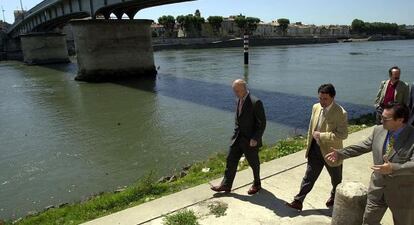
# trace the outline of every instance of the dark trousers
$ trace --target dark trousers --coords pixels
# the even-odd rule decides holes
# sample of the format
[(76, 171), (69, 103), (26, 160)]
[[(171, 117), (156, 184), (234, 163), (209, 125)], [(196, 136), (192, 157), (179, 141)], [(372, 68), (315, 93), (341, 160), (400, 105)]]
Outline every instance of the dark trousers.
[(294, 199), (303, 202), (306, 196), (312, 189), (322, 170), (325, 165), (331, 178), (331, 183), (333, 187), (331, 191), (331, 197), (335, 198), (335, 192), (337, 185), (341, 183), (342, 179), (342, 165), (336, 167), (332, 167), (327, 164), (324, 159), (321, 153), (319, 146), (313, 138), (310, 150), (308, 156), (307, 169), (304, 177), (302, 181), (300, 190), (298, 194), (296, 195)]
[(230, 146), (229, 153), (227, 157), (226, 167), (223, 182), (222, 180), (222, 185), (231, 188), (236, 174), (240, 158), (244, 154), (249, 164), (253, 171), (254, 181), (254, 185), (261, 186), (260, 175), (260, 163), (258, 153), (258, 147), (250, 147), (250, 141), (245, 138), (237, 138), (232, 146)]

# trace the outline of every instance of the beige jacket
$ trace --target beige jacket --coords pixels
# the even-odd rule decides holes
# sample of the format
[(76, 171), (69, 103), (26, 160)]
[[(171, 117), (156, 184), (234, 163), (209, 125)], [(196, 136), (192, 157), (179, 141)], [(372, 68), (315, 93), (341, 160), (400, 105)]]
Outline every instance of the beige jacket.
[[(320, 137), (319, 143), (322, 156), (324, 156), (330, 152), (332, 147), (336, 149), (343, 149), (343, 140), (347, 138), (348, 134), (348, 130), (347, 113), (342, 107), (335, 102), (334, 101), (332, 106), (326, 115), (324, 121), (322, 121), (320, 132), (321, 132)], [(308, 157), (309, 152), (313, 137), (312, 135), (317, 126), (320, 113), (321, 113), (322, 107), (319, 102), (318, 104), (313, 105), (311, 118), (310, 121), (308, 133), (306, 157)], [(342, 161), (340, 161), (333, 163), (325, 159), (326, 163), (331, 166), (338, 166), (342, 164)]]

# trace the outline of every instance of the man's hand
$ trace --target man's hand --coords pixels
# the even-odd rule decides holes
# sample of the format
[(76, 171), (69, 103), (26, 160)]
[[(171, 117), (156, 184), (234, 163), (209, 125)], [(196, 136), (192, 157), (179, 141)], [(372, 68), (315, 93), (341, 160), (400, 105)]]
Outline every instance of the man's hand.
[(250, 147), (256, 147), (257, 145), (257, 141), (253, 139), (250, 139)]
[(331, 162), (334, 163), (339, 159), (338, 153), (337, 152), (338, 150), (331, 147), (332, 148), (330, 148), (332, 152), (331, 152), (326, 155), (325, 156), (326, 159)]
[(314, 131), (312, 135), (315, 140), (318, 141), (319, 141), (320, 137), (320, 132), (318, 131)]
[(391, 174), (393, 171), (391, 163), (389, 163), (388, 158), (386, 155), (383, 156), (384, 160), (384, 164), (380, 165), (375, 165), (371, 167), (371, 169), (378, 173), (385, 175)]

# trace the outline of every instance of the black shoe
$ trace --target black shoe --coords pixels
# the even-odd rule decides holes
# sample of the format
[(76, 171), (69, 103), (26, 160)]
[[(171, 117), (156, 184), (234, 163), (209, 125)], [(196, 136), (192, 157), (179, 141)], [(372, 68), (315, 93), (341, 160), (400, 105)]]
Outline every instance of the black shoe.
[(287, 204), (285, 205), (293, 209), (295, 209), (299, 211), (302, 211), (303, 206), (302, 202), (298, 201), (299, 200), (295, 200), (290, 203), (286, 202), (285, 204)]
[(219, 185), (221, 186), (211, 186), (211, 190), (212, 190), (216, 192), (222, 192), (229, 193), (231, 190), (232, 189), (223, 185)]
[(254, 195), (255, 194), (259, 191), (261, 190), (261, 186), (259, 185), (252, 185), (248, 191), (247, 193), (250, 195)]
[(334, 204), (334, 199), (335, 198), (331, 197), (327, 200), (326, 205), (328, 208), (333, 206)]

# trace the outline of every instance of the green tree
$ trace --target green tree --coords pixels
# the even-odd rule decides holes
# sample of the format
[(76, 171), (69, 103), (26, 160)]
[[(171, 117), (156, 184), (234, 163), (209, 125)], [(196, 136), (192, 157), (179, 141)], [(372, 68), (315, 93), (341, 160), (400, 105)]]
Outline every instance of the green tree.
[(209, 16), (207, 19), (207, 20), (212, 27), (215, 34), (218, 34), (220, 29), (222, 25), (223, 19), (223, 17), (219, 16)]
[(394, 35), (399, 34), (401, 28), (395, 23), (371, 22), (373, 23), (365, 22), (363, 21), (358, 19), (354, 19), (351, 25), (351, 29), (353, 33), (367, 34), (371, 35), (375, 34), (388, 35)]
[(366, 28), (365, 23), (364, 21), (358, 19), (354, 19), (351, 24), (351, 28), (352, 32), (359, 33), (360, 33), (364, 32)]
[(176, 20), (177, 22), (184, 31), (185, 32), (187, 37), (190, 36), (200, 36), (201, 34), (202, 25), (205, 21), (206, 20), (202, 17), (193, 16), (192, 14), (189, 14), (185, 16), (183, 15), (177, 16)]
[(239, 15), (234, 18), (234, 22), (235, 22), (237, 27), (240, 29), (242, 34), (244, 34), (246, 30), (247, 25), (245, 24), (247, 24), (247, 20), (246, 20), (245, 16), (244, 16), (240, 14), (241, 15)]
[(249, 34), (253, 33), (257, 28), (257, 26), (260, 22), (260, 19), (255, 17), (248, 17), (246, 18), (247, 24), (247, 30)]
[(236, 16), (234, 20), (237, 26), (241, 31), (242, 34), (251, 34), (257, 29), (257, 25), (260, 21), (260, 19), (255, 17), (247, 17), (247, 18), (243, 15), (239, 14), (241, 15)]
[(174, 31), (175, 23), (175, 18), (173, 16), (169, 15), (165, 15), (158, 18), (158, 23), (162, 25), (163, 25), (168, 37), (171, 37)]
[(290, 20), (286, 18), (279, 18), (277, 21), (279, 25), (279, 26), (281, 29), (284, 37), (286, 35), (288, 27), (290, 23)]

